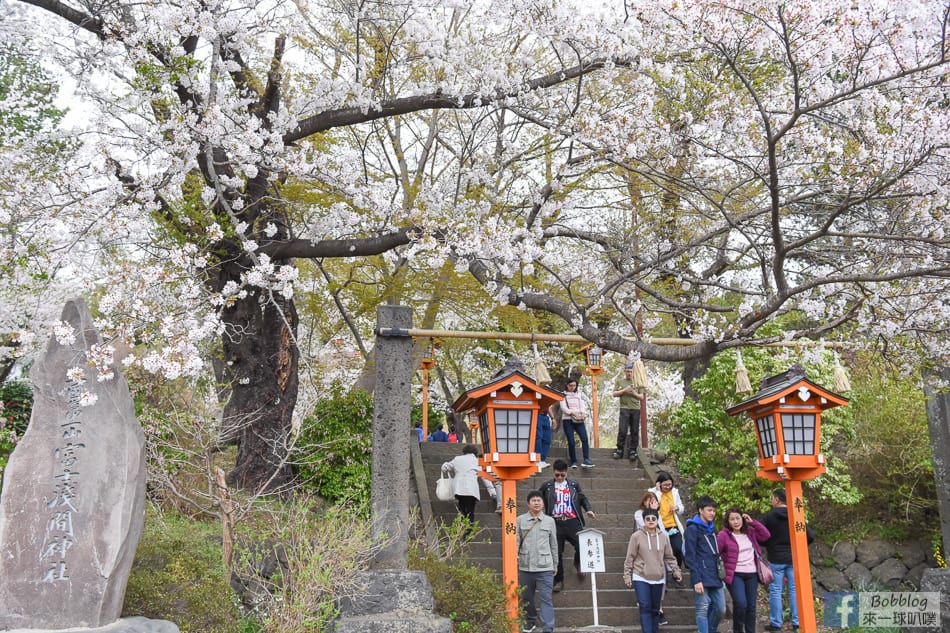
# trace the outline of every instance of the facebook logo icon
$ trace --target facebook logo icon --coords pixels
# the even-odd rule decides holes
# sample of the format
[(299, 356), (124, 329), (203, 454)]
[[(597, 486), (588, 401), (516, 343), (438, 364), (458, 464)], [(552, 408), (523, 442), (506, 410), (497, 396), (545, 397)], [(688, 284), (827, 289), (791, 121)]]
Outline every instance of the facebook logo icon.
[(828, 627), (854, 628), (859, 626), (859, 597), (857, 592), (830, 592), (824, 594), (824, 624)]

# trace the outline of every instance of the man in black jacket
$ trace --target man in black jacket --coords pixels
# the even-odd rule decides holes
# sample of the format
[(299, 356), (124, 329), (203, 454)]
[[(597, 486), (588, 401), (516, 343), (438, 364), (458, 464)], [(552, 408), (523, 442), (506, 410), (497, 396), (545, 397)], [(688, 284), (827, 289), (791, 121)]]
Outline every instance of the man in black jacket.
[[(772, 492), (771, 503), (774, 508), (764, 515), (761, 522), (769, 531), (771, 536), (765, 543), (769, 564), (775, 576), (769, 588), (770, 624), (765, 628), (769, 631), (781, 631), (783, 621), (783, 611), (782, 596), (784, 580), (787, 579), (792, 625), (795, 632), (799, 632), (799, 617), (792, 557), (786, 491), (782, 488), (777, 488)], [(814, 535), (810, 527), (806, 524), (806, 537), (809, 544), (814, 540)]]
[(565, 542), (570, 542), (574, 548), (574, 564), (578, 577), (582, 579), (586, 576), (580, 567), (578, 532), (584, 528), (584, 516), (595, 517), (591, 504), (578, 483), (567, 478), (568, 463), (559, 458), (553, 465), (553, 479), (546, 482), (540, 488), (544, 503), (545, 513), (553, 517), (556, 525), (558, 552), (558, 562), (553, 591), (558, 592), (563, 589), (563, 555)]

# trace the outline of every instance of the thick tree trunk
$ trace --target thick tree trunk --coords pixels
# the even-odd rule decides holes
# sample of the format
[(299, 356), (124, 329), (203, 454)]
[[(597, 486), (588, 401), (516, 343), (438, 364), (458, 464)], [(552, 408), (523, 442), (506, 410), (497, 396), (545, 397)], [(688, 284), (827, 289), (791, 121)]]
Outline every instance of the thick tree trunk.
[(227, 330), (223, 337), (225, 373), (230, 382), (231, 394), (224, 410), (223, 425), (224, 441), (237, 443), (238, 449), (236, 466), (228, 475), (228, 483), (247, 490), (273, 492), (283, 489), (292, 482), (292, 471), (288, 457), (288, 443), (298, 391), (298, 369), (299, 351), (296, 344), (298, 317), (293, 301), (261, 290), (238, 301), (223, 312)]
[(699, 396), (694, 390), (692, 386), (693, 381), (702, 377), (709, 368), (713, 356), (704, 356), (699, 358), (689, 360), (684, 363), (682, 373), (684, 388), (684, 393), (689, 399), (698, 400)]

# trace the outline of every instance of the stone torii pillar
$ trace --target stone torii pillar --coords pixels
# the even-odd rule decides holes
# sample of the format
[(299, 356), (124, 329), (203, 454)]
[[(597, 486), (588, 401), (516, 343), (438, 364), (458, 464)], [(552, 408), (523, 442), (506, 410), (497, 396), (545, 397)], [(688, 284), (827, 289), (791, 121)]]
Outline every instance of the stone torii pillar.
[(377, 333), (386, 328), (394, 329), (386, 336), (378, 336), (375, 348), (376, 383), (373, 430), (371, 510), (373, 544), (379, 548), (370, 571), (361, 574), (362, 591), (341, 601), (341, 616), (332, 629), (333, 633), (388, 633), (392, 631), (412, 631), (416, 633), (452, 633), (452, 621), (433, 614), (434, 601), (428, 579), (422, 571), (408, 571), (408, 537), (409, 515), (411, 383), (413, 372), (411, 328), (411, 308), (384, 304), (377, 310)]
[[(409, 447), (410, 433), (412, 362), (412, 339), (407, 334), (400, 336), (379, 336), (375, 346), (375, 386), (373, 429), (371, 508), (373, 540), (380, 548), (372, 566), (376, 569), (406, 570), (408, 565), (409, 486), (410, 460)], [(385, 305), (378, 308), (378, 326), (406, 331), (412, 327), (411, 308)]]

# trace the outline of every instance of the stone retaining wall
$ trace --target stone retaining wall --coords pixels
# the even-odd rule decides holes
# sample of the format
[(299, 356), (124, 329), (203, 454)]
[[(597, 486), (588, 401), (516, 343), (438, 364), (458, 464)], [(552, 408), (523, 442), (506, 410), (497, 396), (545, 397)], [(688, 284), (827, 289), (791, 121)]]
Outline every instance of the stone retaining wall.
[(809, 548), (812, 576), (816, 589), (830, 592), (868, 589), (885, 590), (919, 590), (924, 570), (937, 566), (929, 542), (911, 542), (896, 544), (880, 540), (872, 539), (857, 544), (841, 541), (831, 545), (816, 540)]

